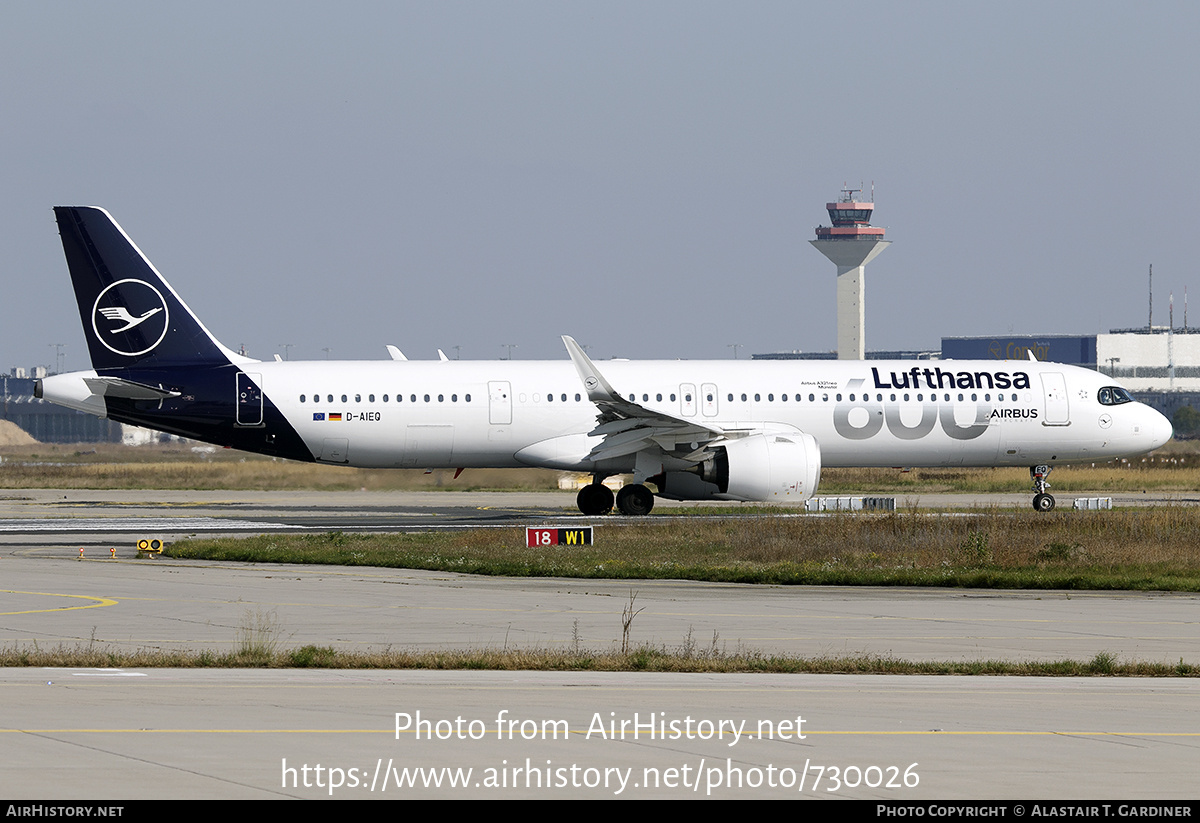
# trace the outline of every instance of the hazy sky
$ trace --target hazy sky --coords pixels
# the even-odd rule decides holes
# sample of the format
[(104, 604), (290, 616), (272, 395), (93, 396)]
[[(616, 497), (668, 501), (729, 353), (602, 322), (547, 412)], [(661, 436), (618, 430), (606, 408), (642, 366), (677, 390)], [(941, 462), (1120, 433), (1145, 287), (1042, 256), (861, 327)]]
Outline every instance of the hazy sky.
[(566, 358), (558, 335), (569, 332), (599, 358), (728, 358), (733, 353), (835, 347), (834, 266), (807, 243), (844, 182), (875, 184), (875, 221), (894, 244), (867, 268), (867, 347), (934, 348), (949, 334), (1092, 333), (1147, 322), (1146, 266), (1155, 265), (1155, 323), (1167, 320), (1167, 293), (1175, 291), (1180, 325), (1184, 285), (1200, 295), (1188, 256), (1195, 237), (1200, 111), (1200, 3), (1155, 3), (445, 2), (113, 2), (6, 2), (0, 36), (0, 283), (0, 367), (54, 362), (53, 343), (66, 343), (66, 369), (87, 368), (86, 351), (51, 209), (57, 203), (107, 207), (221, 342), (265, 360), (291, 343), (290, 358), (384, 358), (388, 342), (421, 359), (460, 345), (463, 359), (496, 359), (515, 343), (514, 358)]

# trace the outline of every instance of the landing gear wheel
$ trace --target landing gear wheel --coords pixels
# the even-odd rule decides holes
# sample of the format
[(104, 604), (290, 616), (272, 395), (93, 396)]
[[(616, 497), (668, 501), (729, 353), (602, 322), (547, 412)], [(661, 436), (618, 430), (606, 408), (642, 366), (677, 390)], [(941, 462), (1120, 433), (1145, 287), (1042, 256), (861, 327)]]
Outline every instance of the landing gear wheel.
[(614, 497), (613, 492), (607, 487), (600, 483), (593, 483), (581, 488), (577, 496), (577, 506), (584, 515), (593, 516), (607, 515), (613, 509)]
[(616, 496), (616, 504), (621, 513), (630, 516), (641, 516), (649, 514), (653, 507), (654, 501), (653, 494), (646, 486), (639, 484), (632, 484), (622, 487)]
[(1053, 496), (1047, 493), (1039, 493), (1033, 497), (1033, 507), (1036, 511), (1043, 512), (1048, 512), (1053, 510), (1055, 506), (1055, 500)]
[(1045, 464), (1030, 467), (1030, 475), (1033, 482), (1032, 489), (1035, 493), (1033, 500), (1033, 508), (1040, 512), (1048, 512), (1053, 510), (1055, 506), (1055, 499), (1046, 491), (1050, 486), (1046, 478), (1052, 470), (1051, 466)]

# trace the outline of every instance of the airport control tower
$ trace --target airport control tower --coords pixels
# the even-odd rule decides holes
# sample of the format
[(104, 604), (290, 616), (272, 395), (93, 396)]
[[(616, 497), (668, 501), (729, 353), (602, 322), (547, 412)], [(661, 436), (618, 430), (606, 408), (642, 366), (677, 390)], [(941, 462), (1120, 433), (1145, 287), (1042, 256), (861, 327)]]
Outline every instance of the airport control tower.
[(881, 253), (892, 242), (884, 240), (885, 229), (869, 225), (874, 203), (858, 201), (854, 196), (863, 190), (844, 188), (838, 202), (826, 204), (833, 227), (817, 227), (816, 232), (817, 239), (809, 242), (837, 266), (837, 344), (838, 359), (865, 359), (864, 325), (865, 313), (865, 265)]

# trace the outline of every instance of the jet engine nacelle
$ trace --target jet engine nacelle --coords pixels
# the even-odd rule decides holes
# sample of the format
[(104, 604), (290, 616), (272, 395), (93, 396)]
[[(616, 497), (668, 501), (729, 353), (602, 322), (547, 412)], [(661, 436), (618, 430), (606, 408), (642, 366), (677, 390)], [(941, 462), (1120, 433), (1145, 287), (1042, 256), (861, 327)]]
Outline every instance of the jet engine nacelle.
[(714, 456), (701, 465), (699, 473), (667, 472), (661, 476), (660, 496), (679, 500), (718, 499), (766, 502), (802, 502), (812, 497), (818, 486), (820, 474), (820, 448), (814, 436), (794, 429), (755, 434), (721, 444), (713, 448)]

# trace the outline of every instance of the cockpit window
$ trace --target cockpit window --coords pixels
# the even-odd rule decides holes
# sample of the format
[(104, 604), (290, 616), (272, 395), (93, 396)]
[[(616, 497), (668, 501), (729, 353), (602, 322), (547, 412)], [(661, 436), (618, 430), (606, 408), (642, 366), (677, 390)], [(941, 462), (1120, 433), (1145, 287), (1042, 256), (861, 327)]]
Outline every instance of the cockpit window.
[(1098, 393), (1098, 400), (1101, 405), (1113, 406), (1131, 402), (1135, 400), (1126, 389), (1114, 386), (1101, 388)]

